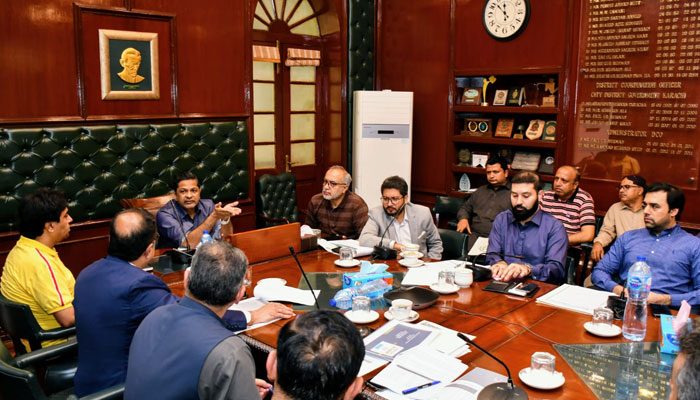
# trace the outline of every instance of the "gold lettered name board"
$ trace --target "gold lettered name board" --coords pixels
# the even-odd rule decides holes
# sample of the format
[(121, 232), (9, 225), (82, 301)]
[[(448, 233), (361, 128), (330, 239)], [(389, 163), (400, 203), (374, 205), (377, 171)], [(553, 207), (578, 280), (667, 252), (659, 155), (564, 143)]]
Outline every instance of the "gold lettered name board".
[(676, 0), (642, 1), (583, 0), (579, 68), (576, 123), (574, 131), (575, 148), (573, 158), (583, 175), (592, 178), (616, 180), (627, 174), (641, 174), (649, 181), (667, 181), (686, 188), (696, 189), (700, 156), (700, 138), (698, 126), (700, 95), (700, 1)]

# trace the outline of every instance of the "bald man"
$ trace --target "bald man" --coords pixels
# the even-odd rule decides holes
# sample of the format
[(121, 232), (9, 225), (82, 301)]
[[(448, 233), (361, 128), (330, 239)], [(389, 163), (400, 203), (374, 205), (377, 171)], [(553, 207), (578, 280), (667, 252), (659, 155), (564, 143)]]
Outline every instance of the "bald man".
[[(76, 281), (74, 307), (79, 350), (78, 367), (75, 377), (75, 394), (81, 397), (108, 387), (125, 382), (129, 350), (136, 329), (149, 313), (160, 306), (177, 302), (181, 299), (174, 295), (163, 281), (155, 276), (142, 270), (154, 256), (156, 235), (155, 221), (151, 214), (141, 209), (127, 209), (115, 215), (110, 228), (110, 238), (107, 257), (95, 262), (83, 270)], [(288, 318), (294, 315), (291, 309), (279, 303), (270, 303), (248, 315), (237, 311), (228, 311), (223, 319), (233, 331), (244, 329), (246, 325), (278, 318)]]
[(539, 197), (540, 206), (543, 211), (547, 212), (562, 222), (566, 230), (570, 246), (577, 246), (581, 243), (593, 241), (595, 233), (595, 221), (594, 202), (592, 196), (587, 192), (579, 187), (580, 174), (578, 170), (571, 166), (562, 166), (556, 172), (553, 184), (553, 190), (541, 191)]

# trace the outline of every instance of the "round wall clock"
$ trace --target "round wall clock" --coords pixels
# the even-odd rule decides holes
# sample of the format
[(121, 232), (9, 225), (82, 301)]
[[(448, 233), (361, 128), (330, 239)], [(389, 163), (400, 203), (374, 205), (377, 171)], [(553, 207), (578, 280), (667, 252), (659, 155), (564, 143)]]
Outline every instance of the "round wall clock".
[(487, 0), (484, 7), (483, 14), (483, 22), (485, 30), (494, 38), (498, 40), (512, 40), (524, 30), (528, 22), (530, 14), (530, 7), (529, 0)]

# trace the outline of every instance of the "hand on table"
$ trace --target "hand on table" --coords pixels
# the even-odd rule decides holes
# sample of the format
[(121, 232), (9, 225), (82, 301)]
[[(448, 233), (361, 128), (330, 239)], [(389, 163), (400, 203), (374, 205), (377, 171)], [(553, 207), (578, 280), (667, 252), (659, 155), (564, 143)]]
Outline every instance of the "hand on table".
[(523, 264), (519, 264), (513, 263), (507, 265), (505, 261), (501, 261), (491, 266), (492, 275), (494, 279), (502, 281), (508, 282), (515, 279), (523, 278), (529, 275), (530, 271), (530, 268)]
[(287, 319), (295, 316), (295, 314), (291, 308), (279, 303), (271, 302), (257, 310), (251, 312), (251, 320), (249, 321), (249, 325), (253, 325), (259, 323), (267, 322), (278, 318)]
[(261, 398), (264, 398), (271, 389), (273, 386), (269, 383), (261, 379), (256, 379), (254, 380)]

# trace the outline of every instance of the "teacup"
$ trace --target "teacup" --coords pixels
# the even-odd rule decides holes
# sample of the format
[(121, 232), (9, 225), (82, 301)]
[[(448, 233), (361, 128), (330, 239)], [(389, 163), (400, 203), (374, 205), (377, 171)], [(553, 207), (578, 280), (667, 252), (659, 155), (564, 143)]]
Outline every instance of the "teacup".
[(395, 319), (400, 320), (405, 320), (409, 318), (412, 310), (413, 304), (412, 300), (404, 299), (396, 299), (391, 302), (392, 305), (389, 310)]
[(459, 267), (455, 269), (455, 283), (461, 287), (467, 288), (470, 287), (473, 282), (473, 270), (463, 267)]

